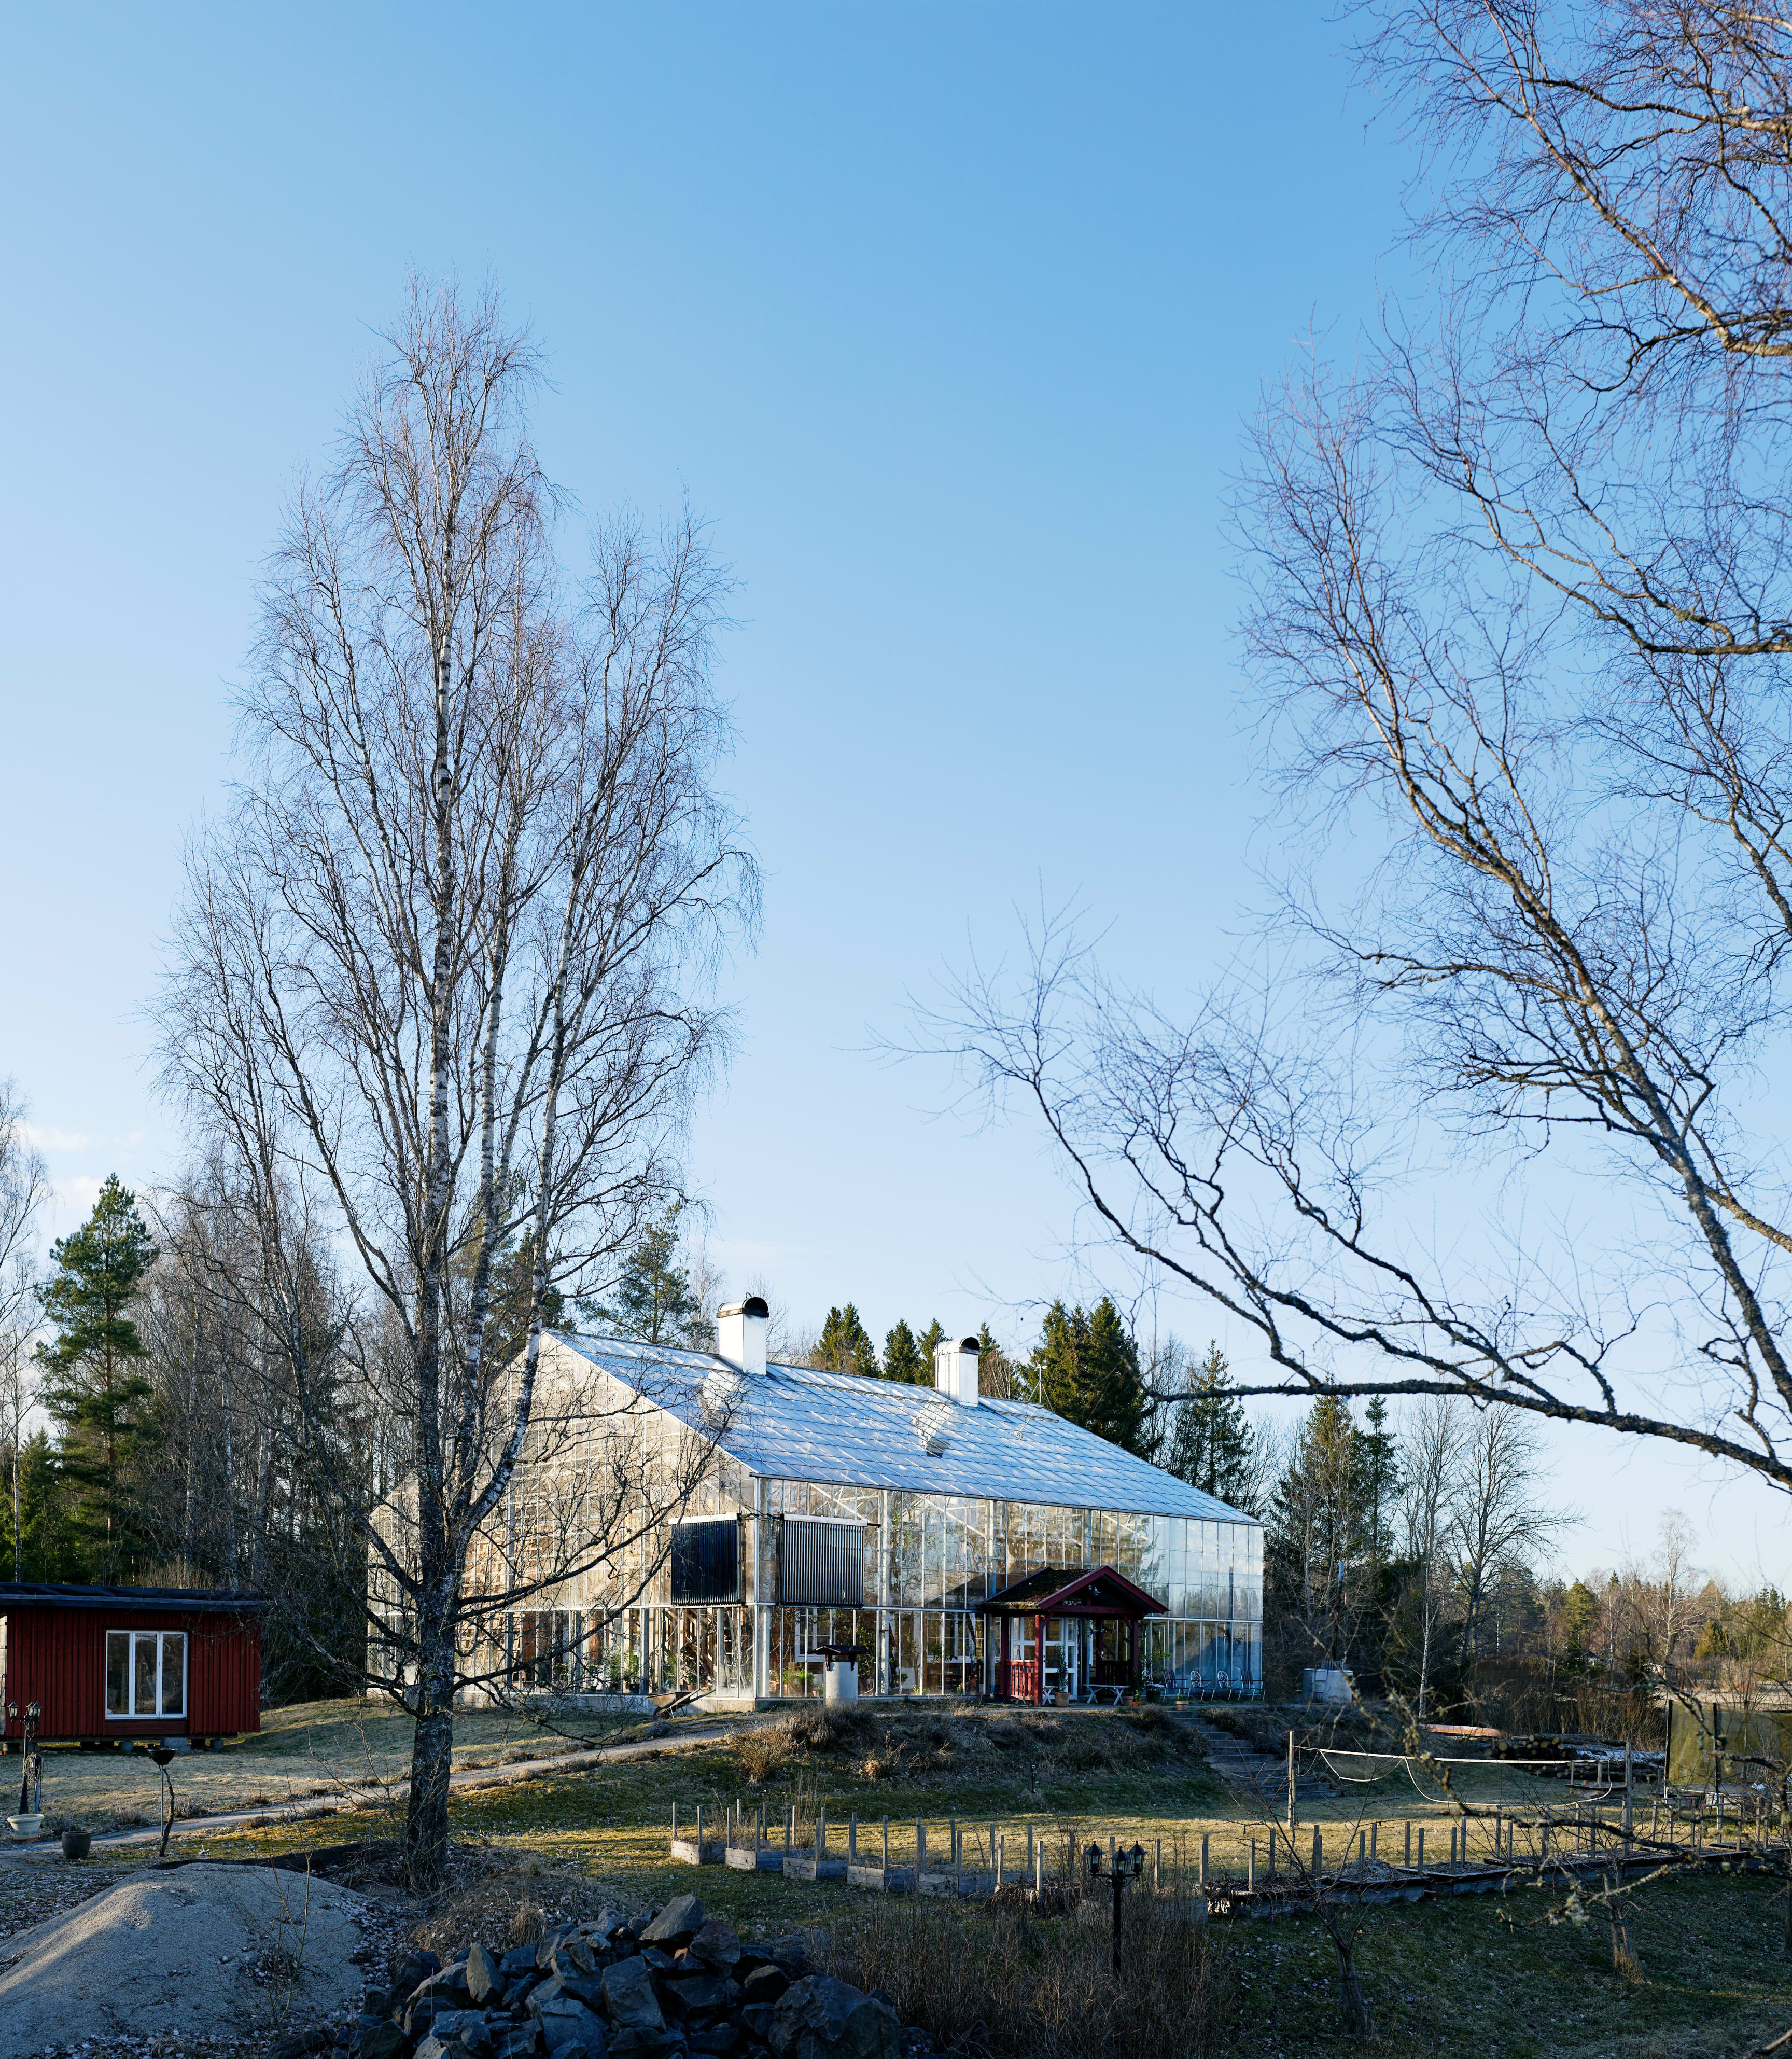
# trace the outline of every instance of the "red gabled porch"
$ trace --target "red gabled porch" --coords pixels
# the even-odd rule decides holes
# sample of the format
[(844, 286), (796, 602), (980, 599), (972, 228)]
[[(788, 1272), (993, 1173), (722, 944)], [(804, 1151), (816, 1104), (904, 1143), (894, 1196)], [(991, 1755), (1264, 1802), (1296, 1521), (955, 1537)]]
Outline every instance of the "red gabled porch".
[(1141, 1672), (1140, 1624), (1145, 1616), (1165, 1613), (1165, 1606), (1109, 1566), (1101, 1566), (1073, 1574), (1061, 1567), (1041, 1568), (981, 1604), (978, 1611), (1001, 1623), (995, 1691), (1006, 1700), (1041, 1704), (1049, 1692), (1082, 1699), (1100, 1688), (1137, 1688)]

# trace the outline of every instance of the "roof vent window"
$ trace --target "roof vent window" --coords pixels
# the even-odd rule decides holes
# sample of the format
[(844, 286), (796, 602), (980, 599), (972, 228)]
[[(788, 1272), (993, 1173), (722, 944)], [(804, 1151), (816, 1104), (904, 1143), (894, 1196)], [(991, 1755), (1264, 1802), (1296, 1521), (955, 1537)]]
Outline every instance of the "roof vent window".
[(923, 1450), (928, 1456), (940, 1456), (950, 1444), (953, 1420), (953, 1404), (942, 1398), (937, 1398), (924, 1404), (915, 1414), (913, 1428)]
[(743, 1394), (745, 1384), (743, 1376), (731, 1368), (711, 1371), (703, 1380), (700, 1389), (701, 1414), (706, 1426), (712, 1429), (723, 1428), (735, 1419)]

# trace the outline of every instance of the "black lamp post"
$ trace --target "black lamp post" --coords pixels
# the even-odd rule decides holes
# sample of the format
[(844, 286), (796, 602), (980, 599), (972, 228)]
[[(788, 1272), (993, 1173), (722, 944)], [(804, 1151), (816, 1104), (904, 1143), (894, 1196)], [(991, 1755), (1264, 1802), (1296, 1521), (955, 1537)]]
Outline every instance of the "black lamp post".
[(1117, 1979), (1120, 1974), (1123, 1896), (1125, 1882), (1142, 1878), (1145, 1857), (1142, 1846), (1136, 1842), (1131, 1849), (1117, 1848), (1109, 1865), (1104, 1868), (1104, 1856), (1099, 1846), (1092, 1842), (1085, 1853), (1089, 1878), (1093, 1883), (1106, 1875), (1113, 1882), (1112, 1967)]
[(174, 1754), (165, 1745), (160, 1742), (149, 1749), (149, 1756), (158, 1769), (158, 1778), (165, 1798), (158, 1857), (165, 1858), (174, 1814), (174, 1800), (170, 1775), (166, 1771)]
[[(22, 1816), (31, 1813), (30, 1787), (34, 1775), (38, 1781), (41, 1802), (41, 1762), (37, 1751), (38, 1731), (42, 1714), (41, 1705), (34, 1701), (25, 1707), (23, 1734), (22, 1740), (22, 1779), (18, 1812)], [(17, 1719), (21, 1713), (18, 1703), (9, 1702), (7, 1705), (8, 1719)]]

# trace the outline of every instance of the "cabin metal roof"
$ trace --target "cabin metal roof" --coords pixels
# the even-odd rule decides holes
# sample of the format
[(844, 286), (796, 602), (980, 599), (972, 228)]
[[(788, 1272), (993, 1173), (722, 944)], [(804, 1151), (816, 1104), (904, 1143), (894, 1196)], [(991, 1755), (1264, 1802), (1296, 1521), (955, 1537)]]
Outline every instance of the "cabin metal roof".
[(225, 1590), (46, 1583), (0, 1583), (0, 1616), (11, 1609), (50, 1607), (250, 1615), (265, 1613), (271, 1605), (264, 1596)]
[(879, 1489), (1189, 1518), (1258, 1527), (1256, 1519), (1035, 1404), (983, 1399), (973, 1407), (954, 1403), (930, 1388), (779, 1364), (750, 1376), (719, 1356), (619, 1340), (556, 1332), (558, 1344), (705, 1436), (755, 1476)]

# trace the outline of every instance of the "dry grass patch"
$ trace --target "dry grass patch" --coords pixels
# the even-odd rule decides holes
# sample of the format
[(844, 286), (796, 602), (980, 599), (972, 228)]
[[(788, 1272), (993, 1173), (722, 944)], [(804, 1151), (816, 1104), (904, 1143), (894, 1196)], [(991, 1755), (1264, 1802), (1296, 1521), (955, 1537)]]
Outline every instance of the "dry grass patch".
[(1126, 1778), (1200, 1770), (1206, 1757), (1199, 1734), (1153, 1707), (1100, 1715), (1019, 1712), (997, 1715), (804, 1709), (739, 1738), (734, 1751), (749, 1782), (761, 1786), (783, 1777), (805, 1785), (811, 1774), (863, 1780), (1037, 1788), (1043, 1782), (1073, 1776)]
[(881, 1989), (892, 1998), (903, 2021), (926, 2027), (943, 2050), (986, 2053), (995, 2059), (1201, 2059), (1223, 2049), (1229, 1985), (1223, 1953), (1188, 1902), (1136, 1896), (1127, 1910), (1120, 1979), (1111, 1970), (1110, 1906), (1103, 1896), (1076, 1899), (1057, 1920), (1036, 1920), (1019, 1896), (1005, 1897), (1002, 1906), (975, 1913), (882, 1900), (843, 1911), (824, 1949), (830, 1970), (865, 1989)]

